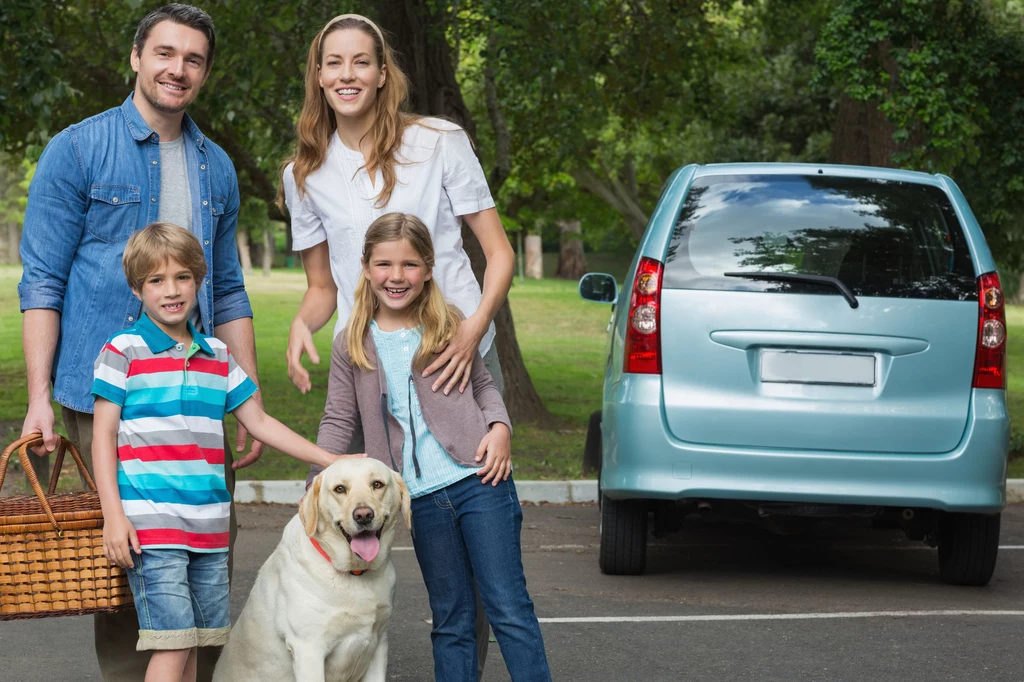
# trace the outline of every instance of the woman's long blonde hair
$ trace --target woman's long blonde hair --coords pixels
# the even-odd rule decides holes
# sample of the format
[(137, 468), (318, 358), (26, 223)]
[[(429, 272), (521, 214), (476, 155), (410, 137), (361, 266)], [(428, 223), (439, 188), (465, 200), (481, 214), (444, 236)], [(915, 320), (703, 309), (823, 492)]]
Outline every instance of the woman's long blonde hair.
[[(423, 329), (419, 348), (413, 360), (413, 366), (417, 372), (425, 369), (436, 352), (448, 344), (456, 335), (460, 321), (460, 313), (446, 302), (435, 278), (424, 281), (424, 288), (420, 295), (411, 305), (412, 320)], [(415, 216), (396, 212), (383, 215), (370, 225), (365, 237), (362, 255), (362, 263), (365, 269), (370, 265), (373, 249), (378, 244), (406, 239), (432, 273), (435, 261), (434, 249), (428, 228)], [(367, 370), (374, 370), (367, 357), (364, 342), (378, 301), (365, 276), (360, 276), (354, 296), (354, 306), (345, 332), (352, 364)]]
[[(305, 75), (305, 99), (296, 127), (297, 133), (296, 151), (293, 158), (285, 161), (283, 168), (294, 161), (293, 174), (300, 196), (305, 193), (305, 178), (323, 166), (331, 136), (338, 129), (335, 113), (330, 107), (319, 83), (319, 71), (323, 60), (322, 45), (327, 36), (334, 32), (347, 29), (360, 30), (373, 40), (376, 59), (381, 67), (386, 67), (384, 85), (378, 90), (374, 108), (374, 121), (368, 134), (373, 138), (373, 149), (365, 168), (371, 179), (380, 168), (383, 185), (375, 203), (378, 208), (385, 207), (390, 199), (396, 183), (396, 154), (402, 142), (405, 128), (423, 118), (403, 111), (407, 103), (409, 86), (407, 77), (398, 64), (393, 51), (380, 28), (365, 16), (347, 14), (336, 17), (326, 24), (313, 40), (308, 51)], [(279, 204), (283, 195), (279, 192)]]

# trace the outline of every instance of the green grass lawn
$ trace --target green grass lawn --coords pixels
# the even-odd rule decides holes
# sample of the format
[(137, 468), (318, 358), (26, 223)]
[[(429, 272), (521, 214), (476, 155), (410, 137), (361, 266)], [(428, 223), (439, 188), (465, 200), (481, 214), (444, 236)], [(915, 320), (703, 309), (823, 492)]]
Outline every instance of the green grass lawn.
[[(580, 478), (582, 450), (588, 414), (599, 407), (609, 307), (582, 301), (577, 295), (575, 282), (552, 280), (517, 282), (509, 295), (521, 348), (535, 386), (550, 411), (561, 421), (560, 429), (546, 430), (524, 425), (515, 427), (513, 451), (517, 479)], [(284, 355), (289, 326), (306, 284), (301, 270), (275, 270), (269, 278), (257, 272), (247, 277), (247, 287), (253, 304), (261, 383), (267, 412), (308, 438), (315, 438), (325, 399), (333, 320), (313, 337), (322, 359), (318, 366), (305, 361), (311, 373), (314, 389), (302, 396), (288, 380)], [(21, 322), (16, 288), (21, 269), (0, 265), (0, 435), (9, 443), (20, 433), (26, 402), (20, 335)], [(307, 466), (269, 449), (257, 464), (238, 473), (241, 479), (304, 478)], [(71, 468), (65, 467), (69, 479), (75, 478)]]
[[(609, 307), (582, 301), (577, 295), (575, 282), (548, 279), (515, 283), (509, 297), (522, 353), (534, 383), (549, 410), (563, 423), (556, 431), (517, 425), (512, 443), (517, 477), (521, 479), (580, 478), (582, 450), (588, 414), (599, 407)], [(325, 399), (332, 321), (314, 337), (323, 362), (319, 366), (309, 365), (315, 389), (303, 396), (288, 382), (284, 357), (289, 325), (306, 284), (300, 270), (275, 271), (269, 278), (256, 273), (246, 279), (253, 304), (260, 371), (267, 411), (304, 436), (314, 439)], [(0, 436), (8, 443), (20, 432), (26, 401), (16, 286), (21, 269), (0, 265)], [(1024, 424), (1024, 307), (1009, 307), (1009, 406), (1014, 425)], [(303, 478), (305, 466), (279, 453), (268, 451), (258, 464), (240, 472), (240, 478), (257, 479)], [(1024, 457), (1015, 457), (1010, 466), (1010, 477), (1024, 477)], [(1024, 454), (1024, 431), (1014, 431), (1013, 455)]]

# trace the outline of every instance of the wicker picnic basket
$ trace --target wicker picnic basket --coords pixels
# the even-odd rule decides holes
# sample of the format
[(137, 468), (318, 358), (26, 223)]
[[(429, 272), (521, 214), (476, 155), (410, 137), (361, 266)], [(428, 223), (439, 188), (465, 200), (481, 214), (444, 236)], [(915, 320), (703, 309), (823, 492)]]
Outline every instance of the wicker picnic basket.
[[(16, 450), (35, 494), (0, 498), (0, 620), (49, 617), (116, 611), (131, 605), (132, 598), (124, 571), (104, 557), (102, 535), (103, 519), (94, 481), (87, 471), (76, 447), (69, 440), (61, 438), (48, 491), (44, 492), (28, 458), (27, 449), (43, 442), (40, 434), (32, 434), (17, 441), (5, 449), (0, 460), (0, 487), (2, 487), (11, 455)], [(90, 490), (81, 492), (54, 494), (66, 450), (70, 452)]]

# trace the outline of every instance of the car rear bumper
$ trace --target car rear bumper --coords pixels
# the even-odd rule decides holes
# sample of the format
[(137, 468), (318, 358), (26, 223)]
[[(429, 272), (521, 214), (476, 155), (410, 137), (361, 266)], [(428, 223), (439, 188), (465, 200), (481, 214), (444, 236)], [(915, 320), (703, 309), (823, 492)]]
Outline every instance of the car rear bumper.
[(960, 443), (951, 452), (934, 454), (896, 454), (798, 451), (710, 446), (679, 441), (668, 434), (660, 401), (660, 375), (627, 375), (605, 395), (602, 426), (603, 456), (601, 479), (602, 493), (613, 499), (650, 499), (673, 500), (699, 498), (914, 507), (981, 513), (999, 512), (1005, 505), (1006, 464), (1009, 440), (1009, 420), (1003, 391), (974, 389), (967, 425)]

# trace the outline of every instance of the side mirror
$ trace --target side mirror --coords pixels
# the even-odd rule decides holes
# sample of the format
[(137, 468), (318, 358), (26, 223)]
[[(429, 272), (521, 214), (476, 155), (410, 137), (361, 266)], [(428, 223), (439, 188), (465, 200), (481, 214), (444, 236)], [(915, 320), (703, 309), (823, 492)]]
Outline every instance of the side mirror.
[(618, 292), (616, 280), (613, 276), (603, 273), (588, 273), (580, 279), (578, 288), (581, 298), (594, 302), (612, 304), (616, 303)]

